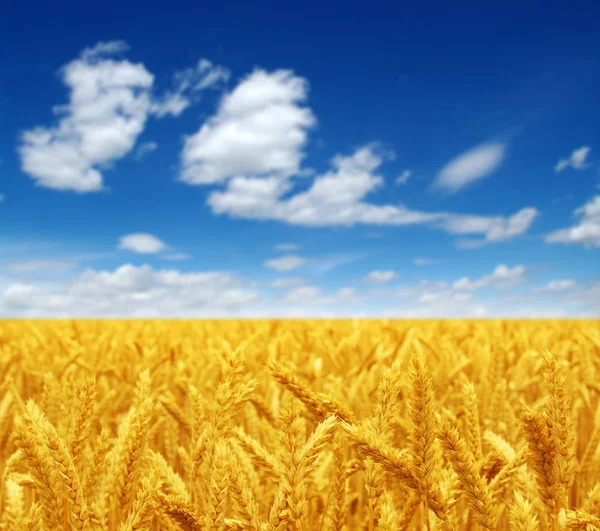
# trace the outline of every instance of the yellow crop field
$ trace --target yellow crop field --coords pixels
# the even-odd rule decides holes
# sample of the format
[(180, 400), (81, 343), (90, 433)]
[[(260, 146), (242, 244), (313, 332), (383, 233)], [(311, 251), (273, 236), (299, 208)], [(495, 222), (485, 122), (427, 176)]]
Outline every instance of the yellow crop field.
[(504, 529), (519, 530), (600, 529), (600, 330), (599, 321), (411, 321), (378, 320), (103, 321), (0, 321), (0, 527), (3, 531), (88, 529), (101, 530), (449, 530)]

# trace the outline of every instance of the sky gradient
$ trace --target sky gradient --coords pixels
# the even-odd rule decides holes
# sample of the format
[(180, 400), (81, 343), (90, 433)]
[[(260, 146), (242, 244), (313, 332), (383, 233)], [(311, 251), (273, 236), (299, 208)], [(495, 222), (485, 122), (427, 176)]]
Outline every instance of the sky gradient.
[(600, 9), (595, 3), (546, 3), (543, 7), (511, 2), (481, 6), (399, 3), (395, 6), (305, 2), (291, 6), (273, 2), (212, 5), (129, 6), (109, 1), (98, 13), (78, 3), (10, 5), (0, 27), (0, 193), (0, 316), (11, 317), (290, 317), (294, 316), (451, 317), (600, 317), (600, 98), (600, 39), (596, 28)]

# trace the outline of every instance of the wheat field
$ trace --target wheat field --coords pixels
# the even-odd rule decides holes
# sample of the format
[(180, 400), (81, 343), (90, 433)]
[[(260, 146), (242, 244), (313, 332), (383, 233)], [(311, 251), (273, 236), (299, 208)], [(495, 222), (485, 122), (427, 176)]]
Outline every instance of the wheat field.
[(0, 527), (5, 531), (82, 529), (107, 530), (367, 530), (502, 529), (521, 530), (600, 529), (600, 326), (598, 321), (336, 321), (0, 321)]

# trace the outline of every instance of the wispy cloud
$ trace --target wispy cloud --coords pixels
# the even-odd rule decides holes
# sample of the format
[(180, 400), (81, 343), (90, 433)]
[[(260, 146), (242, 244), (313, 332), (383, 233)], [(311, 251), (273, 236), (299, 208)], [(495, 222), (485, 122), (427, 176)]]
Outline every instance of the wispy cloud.
[(298, 268), (305, 264), (307, 260), (305, 258), (295, 255), (287, 255), (277, 258), (268, 260), (264, 262), (265, 266), (276, 271), (290, 271)]
[(549, 234), (545, 237), (545, 241), (549, 243), (578, 244), (588, 247), (600, 247), (600, 195), (596, 195), (587, 203), (575, 210), (574, 215), (579, 218), (579, 222), (571, 227), (555, 231)]
[(396, 272), (392, 271), (387, 271), (375, 270), (366, 275), (364, 279), (368, 282), (379, 284), (384, 284), (392, 280), (397, 277)]
[(271, 283), (271, 287), (278, 289), (285, 289), (295, 287), (303, 284), (303, 279), (298, 277), (289, 277), (287, 278), (280, 278), (276, 279)]
[(205, 59), (201, 59), (195, 67), (186, 69), (176, 73), (174, 77), (174, 89), (169, 91), (159, 98), (154, 101), (151, 106), (151, 112), (157, 116), (162, 117), (167, 115), (178, 116), (186, 110), (191, 105), (193, 100), (200, 91), (221, 86), (229, 80), (230, 74), (229, 70), (219, 65), (215, 65), (209, 60)]
[(581, 146), (583, 147), (573, 150), (570, 156), (566, 158), (561, 158), (557, 163), (554, 168), (555, 172), (560, 172), (564, 170), (569, 167), (573, 169), (580, 170), (587, 168), (590, 165), (585, 163), (591, 150), (590, 146)]
[(537, 209), (529, 207), (522, 209), (510, 217), (494, 216), (458, 215), (450, 214), (444, 217), (442, 224), (445, 229), (452, 234), (461, 235), (467, 235), (478, 234), (483, 235), (483, 239), (477, 240), (463, 240), (459, 241), (458, 246), (464, 248), (480, 247), (487, 244), (505, 241), (509, 240), (526, 232), (531, 226), (540, 213)]
[(339, 253), (318, 258), (311, 260), (311, 267), (314, 272), (318, 274), (324, 274), (338, 268), (352, 263), (363, 258), (364, 255), (359, 254), (343, 253)]
[(460, 155), (451, 161), (441, 170), (433, 184), (433, 189), (449, 192), (455, 192), (470, 184), (486, 177), (498, 168), (504, 159), (506, 150), (506, 146), (501, 143), (487, 143), (476, 147)]
[(452, 288), (457, 291), (474, 291), (492, 285), (507, 287), (513, 286), (524, 280), (526, 269), (523, 265), (518, 265), (511, 268), (503, 264), (499, 264), (492, 273), (475, 280), (470, 280), (469, 277), (464, 277), (453, 283)]
[(434, 261), (430, 259), (421, 257), (418, 257), (413, 259), (413, 264), (417, 266), (422, 266), (429, 265), (434, 263)]
[(136, 160), (140, 160), (144, 158), (148, 154), (158, 149), (158, 145), (155, 141), (151, 141), (140, 144), (135, 151), (134, 157)]
[(401, 175), (396, 178), (395, 183), (398, 185), (402, 185), (407, 184), (407, 183), (413, 172), (412, 171), (407, 169), (402, 172)]
[(576, 287), (577, 283), (575, 280), (569, 279), (564, 279), (560, 280), (555, 280), (550, 282), (544, 286), (539, 287), (534, 289), (533, 291), (538, 293), (551, 292), (560, 292), (572, 289), (572, 288)]

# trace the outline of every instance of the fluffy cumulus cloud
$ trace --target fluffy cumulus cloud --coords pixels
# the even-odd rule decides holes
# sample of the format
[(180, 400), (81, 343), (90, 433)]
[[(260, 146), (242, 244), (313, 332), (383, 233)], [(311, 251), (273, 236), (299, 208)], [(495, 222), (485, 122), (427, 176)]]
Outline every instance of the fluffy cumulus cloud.
[(568, 168), (579, 170), (587, 168), (589, 166), (586, 162), (588, 156), (592, 148), (588, 146), (581, 146), (583, 147), (573, 150), (570, 156), (566, 158), (561, 158), (557, 163), (554, 168), (555, 172), (560, 172)]
[(15, 316), (121, 316), (207, 316), (232, 315), (253, 305), (258, 300), (258, 294), (233, 274), (225, 272), (204, 272), (184, 273), (174, 270), (156, 270), (147, 265), (141, 266), (125, 265), (111, 271), (86, 270), (66, 284), (52, 287), (21, 282), (10, 284), (0, 294), (0, 314)]
[[(60, 75), (69, 92), (69, 103), (53, 107), (58, 122), (52, 127), (37, 127), (23, 132), (19, 148), (22, 170), (40, 186), (58, 190), (68, 190), (81, 193), (96, 192), (103, 189), (103, 171), (132, 151), (150, 116), (179, 115), (190, 103), (189, 93), (209, 86), (224, 76), (219, 68), (207, 63), (182, 76), (174, 93), (157, 99), (153, 95), (154, 76), (140, 63), (134, 63), (119, 57), (129, 48), (122, 40), (100, 43), (83, 51), (78, 57), (61, 68)], [(151, 151), (155, 144), (147, 143), (137, 154)], [(188, 86), (193, 81), (197, 84)]]
[(499, 167), (504, 158), (506, 149), (505, 145), (501, 143), (490, 143), (478, 146), (460, 155), (451, 161), (441, 170), (433, 184), (433, 188), (449, 192), (455, 192), (472, 183), (486, 177)]
[(558, 317), (563, 316), (584, 317), (597, 316), (600, 311), (600, 282), (594, 281), (580, 284), (571, 279), (559, 279), (537, 286), (525, 275), (527, 270), (523, 265), (508, 266), (501, 263), (489, 273), (473, 278), (465, 277), (452, 281), (425, 280), (414, 284), (397, 285), (391, 288), (376, 284), (354, 288), (346, 286), (332, 289), (314, 281), (308, 282), (298, 277), (281, 277), (273, 279), (270, 286), (274, 291), (227, 271), (196, 271), (188, 272), (127, 264), (112, 270), (87, 269), (71, 271), (68, 276), (36, 277), (29, 275), (29, 268), (14, 271), (3, 278), (0, 269), (0, 316), (21, 317), (295, 317), (497, 317), (523, 316)]
[(304, 258), (296, 255), (288, 255), (273, 259), (265, 261), (264, 265), (268, 268), (277, 271), (282, 272), (287, 271), (291, 271), (300, 267), (304, 265), (308, 261)]
[(390, 271), (374, 270), (365, 276), (365, 281), (378, 284), (384, 284), (394, 279), (398, 275), (394, 271)]
[(408, 225), (441, 219), (440, 215), (412, 211), (401, 205), (397, 206), (372, 204), (364, 201), (365, 196), (383, 186), (384, 178), (376, 172), (383, 162), (385, 155), (379, 152), (376, 146), (371, 145), (360, 148), (350, 155), (338, 155), (331, 160), (332, 170), (317, 176), (306, 191), (283, 197), (286, 193), (291, 192), (294, 185), (290, 179), (278, 177), (236, 177), (230, 180), (225, 190), (212, 192), (208, 201), (214, 212), (247, 219), (272, 219), (296, 225), (315, 226), (353, 225), (357, 223), (374, 224)]
[(155, 254), (167, 249), (167, 245), (154, 235), (146, 233), (135, 233), (131, 234), (125, 235), (119, 239), (118, 245), (118, 249), (131, 251), (143, 254)]
[(223, 97), (216, 115), (203, 124), (196, 134), (187, 137), (181, 157), (181, 180), (191, 184), (201, 184), (218, 183), (235, 176), (276, 177), (286, 177), (299, 172), (308, 130), (317, 123), (311, 110), (302, 104), (307, 96), (308, 86), (306, 81), (287, 70), (280, 70), (270, 73), (263, 70), (256, 70), (246, 78), (231, 92)]
[[(410, 209), (402, 204), (379, 204), (368, 199), (370, 195), (383, 188), (385, 180), (379, 172), (381, 165), (393, 155), (374, 143), (360, 147), (350, 154), (339, 154), (332, 158), (330, 170), (317, 174), (301, 167), (309, 132), (317, 121), (307, 104), (308, 82), (287, 69), (274, 71), (256, 70), (244, 79), (230, 92), (224, 95), (215, 114), (205, 122), (195, 134), (187, 137), (182, 151), (180, 180), (190, 185), (210, 185), (214, 187), (207, 199), (213, 213), (250, 220), (272, 220), (301, 226), (350, 226), (358, 224), (402, 226), (420, 224), (428, 224), (456, 234), (478, 234), (484, 237), (484, 242), (502, 241), (527, 231), (537, 212), (531, 208), (523, 209), (510, 217), (494, 216), (470, 216), (441, 212), (426, 212)], [(460, 186), (486, 175), (499, 165), (504, 155), (504, 144), (488, 144), (474, 149), (450, 164), (441, 181), (443, 186), (454, 186), (462, 178)], [(410, 170), (405, 170), (400, 181), (406, 181), (410, 176)]]
[(298, 225), (313, 226), (352, 225), (356, 223), (408, 224), (434, 220), (437, 217), (407, 210), (403, 207), (387, 206), (379, 206), (362, 202), (365, 195), (381, 186), (384, 178), (374, 172), (382, 164), (383, 158), (371, 145), (358, 150), (350, 156), (336, 156), (332, 161), (332, 169), (324, 174), (317, 176), (308, 190), (293, 195), (286, 200), (282, 197), (294, 187), (290, 180), (277, 177), (258, 178), (254, 177), (236, 177), (230, 180), (224, 192), (212, 192), (209, 198), (209, 203), (215, 213), (250, 219), (272, 219)]
[(558, 230), (547, 235), (545, 239), (547, 243), (578, 244), (590, 248), (596, 248), (600, 247), (600, 195), (596, 195), (587, 203), (575, 210), (574, 215), (580, 220), (576, 224), (570, 227)]
[(331, 160), (331, 170), (315, 177), (308, 190), (294, 193), (294, 180), (277, 176), (264, 177), (242, 176), (233, 177), (228, 180), (224, 190), (213, 191), (209, 196), (208, 203), (215, 214), (226, 214), (232, 217), (257, 220), (275, 220), (290, 224), (313, 227), (334, 226), (352, 226), (358, 224), (403, 226), (421, 224), (428, 224), (454, 234), (483, 235), (483, 243), (508, 240), (528, 230), (538, 213), (535, 208), (525, 208), (509, 217), (497, 216), (480, 216), (413, 210), (401, 204), (378, 204), (367, 201), (367, 196), (383, 186), (384, 178), (377, 172), (386, 157), (373, 144), (358, 149), (350, 155), (338, 155)]
[(115, 59), (109, 56), (126, 51), (127, 47), (124, 42), (99, 43), (95, 48), (85, 49), (79, 57), (61, 69), (61, 76), (70, 93), (69, 102), (65, 105), (54, 107), (54, 111), (58, 118), (58, 125), (51, 127), (39, 127), (26, 131), (22, 135), (20, 149), (22, 169), (40, 186), (61, 190), (70, 190), (83, 193), (102, 190), (103, 178), (101, 170), (124, 156), (131, 151), (144, 128), (151, 105), (150, 91), (155, 77), (142, 65)]
[(405, 226), (419, 224), (430, 224), (453, 234), (483, 235), (483, 243), (505, 241), (527, 231), (538, 214), (535, 208), (525, 208), (508, 217), (498, 216), (478, 216), (438, 212), (431, 213), (409, 209), (402, 205), (381, 205), (365, 201), (366, 196), (383, 185), (384, 179), (377, 171), (384, 161), (384, 157), (374, 145), (367, 145), (346, 156), (338, 155), (331, 160), (332, 169), (324, 174), (316, 176), (310, 187), (305, 191), (290, 195), (293, 185), (290, 179), (272, 178), (236, 177), (230, 180), (225, 190), (212, 192), (208, 200), (213, 212), (246, 219), (276, 220), (295, 225), (314, 226), (350, 226), (358, 224)]

